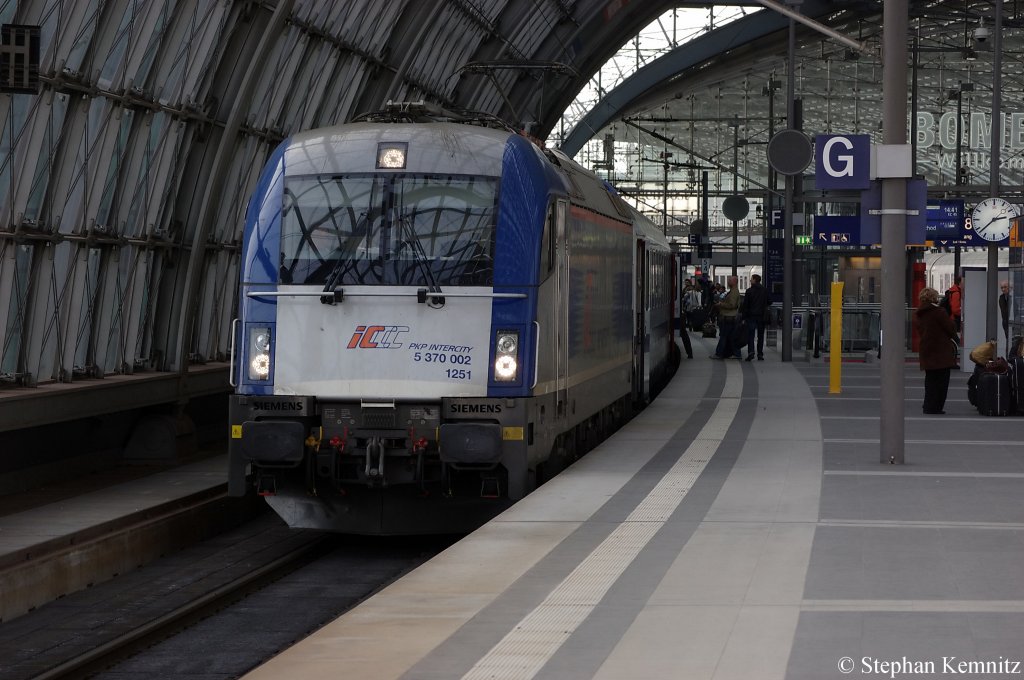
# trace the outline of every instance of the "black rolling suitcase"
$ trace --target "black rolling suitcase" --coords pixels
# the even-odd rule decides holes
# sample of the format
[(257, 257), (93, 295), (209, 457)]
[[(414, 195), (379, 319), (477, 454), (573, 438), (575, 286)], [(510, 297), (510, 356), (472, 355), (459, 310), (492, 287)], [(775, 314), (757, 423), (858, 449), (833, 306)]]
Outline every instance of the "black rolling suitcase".
[(706, 309), (702, 308), (697, 308), (689, 312), (688, 319), (690, 323), (690, 328), (695, 332), (701, 332), (705, 323), (708, 319), (708, 313)]
[(984, 372), (979, 377), (978, 382), (977, 405), (978, 411), (985, 416), (1007, 416), (1011, 409), (1010, 377), (1009, 373)]

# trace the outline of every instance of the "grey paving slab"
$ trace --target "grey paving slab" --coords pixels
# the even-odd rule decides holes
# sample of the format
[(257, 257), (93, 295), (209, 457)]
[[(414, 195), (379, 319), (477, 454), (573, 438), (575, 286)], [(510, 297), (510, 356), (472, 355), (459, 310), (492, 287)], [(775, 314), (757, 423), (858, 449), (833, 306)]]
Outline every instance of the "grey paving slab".
[[(820, 414), (827, 417), (850, 416), (877, 416), (879, 412), (879, 395), (870, 396), (864, 395), (855, 396), (839, 395), (820, 395), (817, 399), (817, 407)], [(944, 409), (949, 417), (931, 418), (931, 420), (950, 420), (954, 417), (967, 417), (982, 419), (974, 407), (969, 404), (965, 394), (962, 398), (948, 396)], [(905, 414), (909, 416), (921, 415), (922, 395), (908, 397), (904, 399)], [(1024, 420), (1018, 421), (1020, 426), (1024, 427)]]
[(890, 474), (824, 475), (822, 485), (821, 517), (825, 519), (963, 522), (1024, 523), (1024, 477), (943, 476), (917, 475), (903, 471)]
[[(1024, 473), (1024, 446), (1018, 443), (988, 444), (982, 447), (965, 445), (960, 443), (934, 444), (908, 444), (905, 449), (905, 464), (900, 470), (907, 472), (960, 472), (983, 473)], [(825, 447), (823, 467), (825, 471), (850, 470), (884, 472), (892, 469), (879, 464), (877, 447), (869, 446), (862, 443), (841, 443), (829, 442)]]
[[(1013, 418), (984, 418), (978, 414), (957, 417), (948, 410), (946, 416), (934, 415), (926, 416), (917, 409), (908, 409), (904, 420), (905, 438), (910, 441), (962, 442), (964, 448), (970, 448), (989, 441), (1009, 441), (1020, 440), (1024, 434), (1024, 421)], [(826, 440), (837, 439), (879, 439), (880, 419), (875, 404), (874, 413), (853, 412), (823, 417), (821, 424), (822, 435)]]
[(946, 678), (953, 676), (976, 678), (1019, 678), (1024, 672), (1024, 656), (1020, 642), (1024, 637), (1024, 614), (941, 612), (828, 612), (806, 611), (801, 613), (786, 676), (791, 680), (823, 680), (854, 677), (889, 678), (893, 677)]

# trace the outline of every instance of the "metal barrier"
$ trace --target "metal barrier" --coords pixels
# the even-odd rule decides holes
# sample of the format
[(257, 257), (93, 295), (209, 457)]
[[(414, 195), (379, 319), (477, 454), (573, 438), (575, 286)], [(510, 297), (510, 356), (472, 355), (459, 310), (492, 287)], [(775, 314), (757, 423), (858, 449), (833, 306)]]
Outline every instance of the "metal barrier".
[[(877, 351), (880, 344), (880, 327), (881, 305), (877, 303), (845, 303), (843, 307), (842, 353), (852, 353), (866, 351)], [(822, 353), (831, 351), (829, 330), (831, 322), (831, 309), (827, 306), (805, 306), (793, 308), (794, 319), (799, 316), (800, 320), (793, 324), (793, 348), (802, 348), (811, 353), (816, 359)], [(910, 351), (912, 340), (912, 315), (914, 308), (906, 307), (904, 315), (906, 345), (905, 349)]]

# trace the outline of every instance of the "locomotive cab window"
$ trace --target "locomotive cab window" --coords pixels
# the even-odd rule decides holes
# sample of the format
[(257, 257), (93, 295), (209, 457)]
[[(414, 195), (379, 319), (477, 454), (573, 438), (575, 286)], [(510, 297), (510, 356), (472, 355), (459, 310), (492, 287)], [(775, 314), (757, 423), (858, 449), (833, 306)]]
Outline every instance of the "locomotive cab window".
[(283, 284), (323, 284), (335, 274), (338, 285), (493, 286), (493, 259), (498, 183), (496, 178), (441, 175), (404, 174), (360, 175), (290, 177), (286, 178), (281, 233), (281, 256), (280, 279)]

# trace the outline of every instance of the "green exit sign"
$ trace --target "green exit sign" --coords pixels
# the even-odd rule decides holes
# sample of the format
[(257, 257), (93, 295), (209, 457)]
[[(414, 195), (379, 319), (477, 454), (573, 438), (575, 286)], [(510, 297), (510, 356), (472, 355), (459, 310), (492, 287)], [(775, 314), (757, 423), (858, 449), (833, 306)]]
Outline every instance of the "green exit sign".
[(794, 237), (796, 245), (802, 245), (804, 246), (812, 244), (812, 237), (809, 235), (795, 235)]

